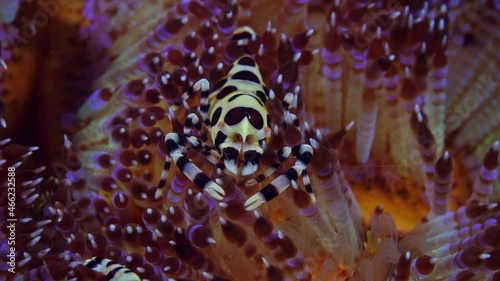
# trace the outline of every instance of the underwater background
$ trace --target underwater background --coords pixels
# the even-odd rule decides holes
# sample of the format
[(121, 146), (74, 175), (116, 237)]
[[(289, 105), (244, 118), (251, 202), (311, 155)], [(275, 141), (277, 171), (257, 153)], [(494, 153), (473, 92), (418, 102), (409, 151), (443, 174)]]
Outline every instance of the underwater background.
[[(0, 0), (0, 223), (0, 280), (106, 280), (106, 275), (83, 264), (92, 257), (103, 257), (122, 265), (143, 280), (500, 280), (500, 183), (497, 179), (500, 130), (500, 1), (490, 0), (477, 1), (341, 0), (139, 1), (89, 0)], [(307, 183), (303, 176), (273, 200), (252, 211), (245, 210), (244, 201), (295, 164), (294, 156), (258, 183), (246, 185), (226, 174), (220, 175), (204, 153), (188, 148), (184, 154), (212, 178), (218, 177), (226, 195), (218, 201), (199, 189), (172, 163), (165, 188), (157, 188), (168, 152), (163, 139), (168, 132), (183, 133), (187, 114), (199, 114), (199, 98), (182, 99), (198, 79), (207, 78), (213, 86), (224, 77), (232, 63), (246, 53), (251, 55), (259, 66), (264, 83), (276, 95), (265, 102), (273, 125), (267, 153), (260, 159), (259, 175), (276, 162), (275, 151), (307, 143), (314, 149), (307, 171), (316, 201), (303, 189)], [(242, 26), (250, 26), (257, 34), (243, 43), (232, 36)], [(187, 129), (187, 135), (199, 136), (196, 127)]]

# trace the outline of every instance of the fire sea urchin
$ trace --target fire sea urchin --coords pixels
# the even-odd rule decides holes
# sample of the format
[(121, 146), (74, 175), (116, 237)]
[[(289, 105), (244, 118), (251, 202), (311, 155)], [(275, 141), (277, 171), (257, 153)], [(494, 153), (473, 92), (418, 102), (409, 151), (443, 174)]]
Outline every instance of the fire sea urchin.
[[(500, 3), (494, 0), (472, 1), (354, 1), (340, 0), (144, 1), (42, 0), (38, 1), (0, 1), (0, 123), (1, 215), (0, 280), (199, 280), (216, 281), (347, 280), (351, 281), (406, 280), (500, 280), (500, 184), (497, 180), (500, 131), (499, 92)], [(33, 131), (21, 130), (26, 123)]]

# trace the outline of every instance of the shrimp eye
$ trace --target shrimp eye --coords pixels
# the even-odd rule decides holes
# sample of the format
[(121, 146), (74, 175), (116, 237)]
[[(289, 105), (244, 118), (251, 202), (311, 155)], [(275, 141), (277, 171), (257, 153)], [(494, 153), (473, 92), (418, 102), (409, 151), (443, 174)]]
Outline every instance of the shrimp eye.
[(223, 153), (222, 157), (225, 159), (230, 160), (236, 160), (239, 154), (238, 150), (234, 148), (230, 147), (228, 147), (223, 149)]
[(258, 153), (258, 152), (254, 150), (249, 150), (251, 151), (246, 151), (244, 154), (245, 159), (245, 163), (249, 163), (254, 164), (254, 165), (259, 163), (261, 157), (261, 153)]

